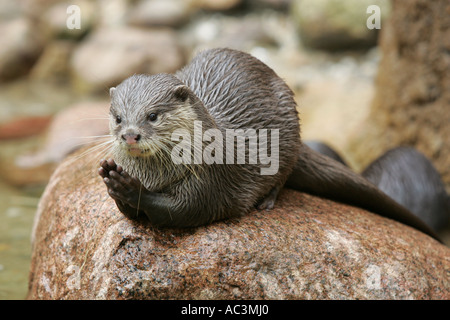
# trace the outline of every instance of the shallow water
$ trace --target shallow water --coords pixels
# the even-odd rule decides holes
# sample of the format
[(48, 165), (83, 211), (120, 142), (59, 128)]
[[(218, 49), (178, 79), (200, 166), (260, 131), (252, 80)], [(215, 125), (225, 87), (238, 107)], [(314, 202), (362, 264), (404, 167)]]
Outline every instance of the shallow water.
[[(14, 160), (15, 156), (34, 150), (39, 147), (40, 140), (36, 137), (13, 140), (0, 141), (0, 162), (2, 166), (0, 173), (0, 299), (25, 299), (27, 292), (27, 287), (31, 254), (31, 245), (30, 238), (34, 216), (39, 199), (46, 185), (22, 188), (14, 187), (8, 184), (3, 173), (8, 170), (9, 164)], [(36, 84), (24, 80), (0, 86), (0, 117), (2, 123), (18, 117), (50, 115), (72, 103), (78, 100), (66, 87)]]
[(39, 198), (35, 195), (28, 195), (22, 191), (16, 190), (0, 183), (0, 299), (24, 299), (26, 295), (30, 260), (31, 256), (31, 248), (30, 237), (34, 215)]

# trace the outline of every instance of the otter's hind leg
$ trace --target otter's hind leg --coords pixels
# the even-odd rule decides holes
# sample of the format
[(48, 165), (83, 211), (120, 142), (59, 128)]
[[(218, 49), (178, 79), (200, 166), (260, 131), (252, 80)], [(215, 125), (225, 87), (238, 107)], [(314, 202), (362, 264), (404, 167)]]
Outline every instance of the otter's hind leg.
[(257, 203), (256, 208), (259, 210), (265, 210), (263, 209), (269, 210), (273, 209), (276, 200), (281, 189), (281, 186), (277, 186), (273, 188), (272, 188), (270, 192), (262, 199)]

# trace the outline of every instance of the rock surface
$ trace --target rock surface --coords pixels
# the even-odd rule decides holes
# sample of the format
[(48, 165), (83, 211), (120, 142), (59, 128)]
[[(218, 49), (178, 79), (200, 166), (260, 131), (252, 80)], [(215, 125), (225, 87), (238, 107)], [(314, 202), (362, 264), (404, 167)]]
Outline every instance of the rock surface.
[(33, 248), (28, 299), (449, 299), (450, 249), (418, 231), (368, 212), (286, 189), (282, 192), (276, 208), (269, 212), (254, 212), (241, 218), (215, 223), (208, 226), (185, 230), (157, 229), (147, 224), (130, 221), (119, 212), (96, 173), (98, 159), (89, 155), (84, 157), (70, 157), (61, 164), (54, 174), (40, 202), (33, 230)]
[(450, 92), (450, 2), (446, 0), (429, 1), (423, 0), (394, 1), (391, 16), (381, 30), (380, 44), (382, 55), (376, 82), (376, 90), (368, 122), (355, 140), (353, 149), (357, 152), (357, 161), (366, 165), (388, 149), (400, 145), (414, 146), (432, 160), (448, 187), (450, 183), (450, 114), (449, 110)]

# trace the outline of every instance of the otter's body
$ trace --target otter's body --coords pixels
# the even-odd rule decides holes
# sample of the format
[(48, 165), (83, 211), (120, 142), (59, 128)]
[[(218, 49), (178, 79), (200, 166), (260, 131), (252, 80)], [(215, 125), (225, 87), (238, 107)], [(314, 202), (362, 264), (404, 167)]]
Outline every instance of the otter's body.
[[(439, 173), (433, 165), (431, 161), (423, 154), (411, 147), (401, 146), (389, 150), (370, 164), (361, 174), (366, 179), (391, 198), (406, 208), (434, 230), (438, 231), (446, 227), (450, 220), (450, 197), (446, 192), (444, 183), (441, 178)], [(325, 143), (318, 141), (304, 141), (310, 148), (339, 162), (346, 165), (338, 153)]]
[[(134, 76), (126, 80), (112, 92), (112, 119), (111, 130), (118, 140), (114, 150), (115, 162), (133, 177), (137, 178), (148, 191), (165, 195), (168, 208), (159, 214), (154, 209), (149, 218), (153, 223), (163, 226), (188, 227), (206, 224), (219, 219), (241, 215), (254, 208), (257, 202), (261, 208), (271, 208), (278, 192), (285, 182), (298, 158), (300, 143), (298, 118), (292, 91), (287, 86), (269, 67), (249, 55), (230, 50), (210, 50), (200, 54), (187, 66), (175, 75)], [(185, 129), (193, 136), (195, 120), (201, 120), (203, 132), (209, 129), (219, 129), (226, 138), (226, 130), (235, 129), (267, 129), (269, 134), (274, 129), (279, 130), (279, 160), (277, 173), (273, 175), (261, 175), (261, 167), (268, 167), (259, 163), (252, 164), (227, 163), (224, 158), (223, 164), (175, 164), (169, 156), (175, 144), (170, 137), (176, 129)], [(141, 143), (146, 135), (153, 145), (162, 142), (157, 151), (146, 156), (134, 156), (127, 151), (129, 145), (120, 137), (128, 130), (143, 137)], [(144, 117), (151, 112), (157, 113), (161, 122), (153, 124)], [(138, 208), (132, 208), (130, 214), (135, 216)], [(114, 117), (121, 116), (121, 123), (117, 124)], [(138, 209), (146, 210), (142, 202)], [(149, 137), (157, 137), (158, 143)], [(203, 147), (210, 143), (204, 142)]]
[(438, 172), (431, 162), (420, 152), (410, 147), (399, 147), (389, 150), (369, 165), (362, 173), (364, 177), (397, 202), (407, 208), (414, 214), (435, 230), (440, 230), (447, 226), (450, 219), (450, 197), (447, 193), (443, 182)]
[[(111, 90), (112, 103), (110, 129), (116, 140), (114, 151), (115, 160), (102, 161), (99, 173), (104, 178), (109, 193), (123, 213), (132, 218), (140, 215), (145, 216), (155, 225), (173, 227), (188, 227), (202, 225), (217, 220), (244, 214), (255, 207), (271, 209), (279, 191), (288, 180), (288, 185), (297, 189), (355, 204), (367, 208), (415, 227), (427, 233), (433, 234), (425, 225), (363, 178), (342, 165), (320, 155), (301, 143), (298, 114), (292, 92), (273, 70), (255, 58), (245, 53), (227, 49), (214, 49), (205, 51), (196, 56), (190, 64), (174, 75), (132, 76)], [(278, 170), (272, 175), (260, 174), (267, 163), (248, 161), (249, 151), (245, 163), (228, 163), (222, 155), (223, 164), (198, 162), (176, 164), (170, 156), (181, 139), (174, 141), (172, 133), (182, 131), (194, 135), (200, 120), (203, 134), (209, 129), (222, 131), (225, 146), (226, 131), (235, 129), (254, 130), (258, 132), (277, 132), (279, 136), (277, 148), (271, 149), (276, 140), (267, 142), (269, 153), (279, 152), (278, 157), (274, 157)], [(200, 145), (189, 145), (193, 155)], [(212, 142), (201, 141), (202, 150)], [(235, 146), (234, 151), (235, 161), (237, 150)], [(245, 137), (248, 148), (250, 141)]]

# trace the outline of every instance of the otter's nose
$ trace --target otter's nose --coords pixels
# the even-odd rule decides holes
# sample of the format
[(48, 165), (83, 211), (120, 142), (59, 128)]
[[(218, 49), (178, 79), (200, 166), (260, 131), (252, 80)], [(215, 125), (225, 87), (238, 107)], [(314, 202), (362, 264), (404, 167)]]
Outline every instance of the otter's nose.
[(127, 133), (121, 136), (123, 140), (125, 140), (126, 143), (130, 145), (136, 144), (141, 138), (141, 134)]

